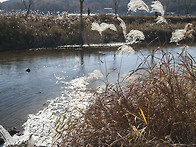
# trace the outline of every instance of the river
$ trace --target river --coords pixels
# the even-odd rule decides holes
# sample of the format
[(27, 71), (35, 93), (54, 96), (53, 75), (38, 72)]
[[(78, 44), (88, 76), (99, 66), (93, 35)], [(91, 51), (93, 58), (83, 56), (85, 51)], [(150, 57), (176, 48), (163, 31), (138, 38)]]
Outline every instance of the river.
[[(122, 57), (118, 56), (118, 51), (115, 49), (104, 49), (76, 50), (73, 51), (69, 50), (46, 50), (42, 49), (38, 50), (33, 50), (2, 51), (0, 53), (0, 124), (7, 128), (17, 127), (18, 129), (22, 129), (22, 124), (26, 121), (29, 114), (35, 114), (40, 110), (44, 108), (47, 101), (55, 98), (61, 95), (62, 87), (62, 83), (58, 82), (60, 78), (68, 82), (73, 79), (85, 76), (92, 72), (96, 69), (100, 70), (103, 74), (110, 73), (109, 78), (111, 82), (115, 81), (119, 72), (122, 74), (126, 73), (135, 68), (140, 63), (142, 59), (152, 53), (152, 51), (147, 49), (142, 49), (138, 51), (134, 54), (128, 56), (126, 55)], [(183, 49), (180, 47), (170, 47), (165, 49), (168, 51), (179, 51)], [(193, 57), (196, 57), (196, 45), (189, 50), (189, 51)], [(26, 72), (27, 67), (32, 71)]]

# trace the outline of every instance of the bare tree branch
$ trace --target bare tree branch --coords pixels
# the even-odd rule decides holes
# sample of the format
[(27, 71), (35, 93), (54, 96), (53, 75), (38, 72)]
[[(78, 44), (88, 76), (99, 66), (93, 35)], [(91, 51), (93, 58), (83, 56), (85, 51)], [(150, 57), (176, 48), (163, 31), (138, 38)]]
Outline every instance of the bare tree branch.
[(27, 13), (26, 14), (28, 15), (30, 13), (31, 7), (34, 2), (34, 0), (21, 0), (24, 6)]
[(119, 5), (121, 0), (113, 0), (114, 6), (115, 16), (117, 16), (118, 12)]

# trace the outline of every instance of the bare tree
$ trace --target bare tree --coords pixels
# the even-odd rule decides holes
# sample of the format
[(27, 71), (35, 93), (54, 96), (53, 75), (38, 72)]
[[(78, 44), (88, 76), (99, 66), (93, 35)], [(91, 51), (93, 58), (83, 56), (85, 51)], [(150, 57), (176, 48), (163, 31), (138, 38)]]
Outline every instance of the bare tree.
[(27, 13), (26, 12), (27, 16), (30, 12), (31, 8), (32, 4), (33, 6), (34, 0), (21, 0), (24, 6)]
[(117, 16), (118, 12), (119, 5), (121, 0), (113, 0), (114, 6), (115, 16)]
[(169, 10), (170, 2), (170, 0), (166, 0), (165, 2), (166, 8), (166, 12), (170, 11)]
[(83, 10), (83, 6), (84, 0), (80, 0), (80, 18), (82, 21)]
[(185, 12), (186, 14), (190, 14), (190, 10), (194, 2), (192, 1), (194, 0), (184, 0), (182, 1), (185, 8)]
[(180, 8), (181, 0), (177, 0), (176, 3), (179, 5), (175, 5), (175, 9), (177, 10), (175, 10), (177, 15), (181, 14), (180, 13)]
[(65, 0), (67, 10), (66, 11), (68, 12), (70, 8), (70, 1), (69, 0)]
[(84, 28), (83, 23), (83, 6), (84, 0), (80, 0), (80, 34), (79, 35), (80, 43), (82, 46), (84, 42), (83, 39), (83, 32)]

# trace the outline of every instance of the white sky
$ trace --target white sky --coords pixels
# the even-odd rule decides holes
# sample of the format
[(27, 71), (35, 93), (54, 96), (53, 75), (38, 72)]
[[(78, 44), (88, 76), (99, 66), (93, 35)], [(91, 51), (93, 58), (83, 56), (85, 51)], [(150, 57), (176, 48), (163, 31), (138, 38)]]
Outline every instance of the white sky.
[(7, 0), (0, 0), (0, 2), (9, 1)]

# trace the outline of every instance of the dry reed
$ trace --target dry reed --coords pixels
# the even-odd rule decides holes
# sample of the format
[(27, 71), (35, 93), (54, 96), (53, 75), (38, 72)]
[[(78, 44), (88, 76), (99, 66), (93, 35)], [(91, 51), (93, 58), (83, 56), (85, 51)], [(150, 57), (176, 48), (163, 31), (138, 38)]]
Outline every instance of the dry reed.
[(101, 92), (94, 92), (95, 99), (89, 107), (82, 115), (80, 118), (69, 118), (68, 121), (58, 121), (56, 127), (57, 132), (55, 141), (60, 146), (194, 146), (196, 141), (196, 71), (194, 58), (185, 50), (176, 56), (169, 54), (160, 49), (158, 51), (162, 53), (162, 57), (153, 57), (156, 63), (152, 65), (147, 61), (152, 56), (147, 57), (138, 67), (138, 68), (130, 72), (127, 77), (122, 80), (118, 80), (117, 84), (114, 85), (106, 83), (105, 89)]

